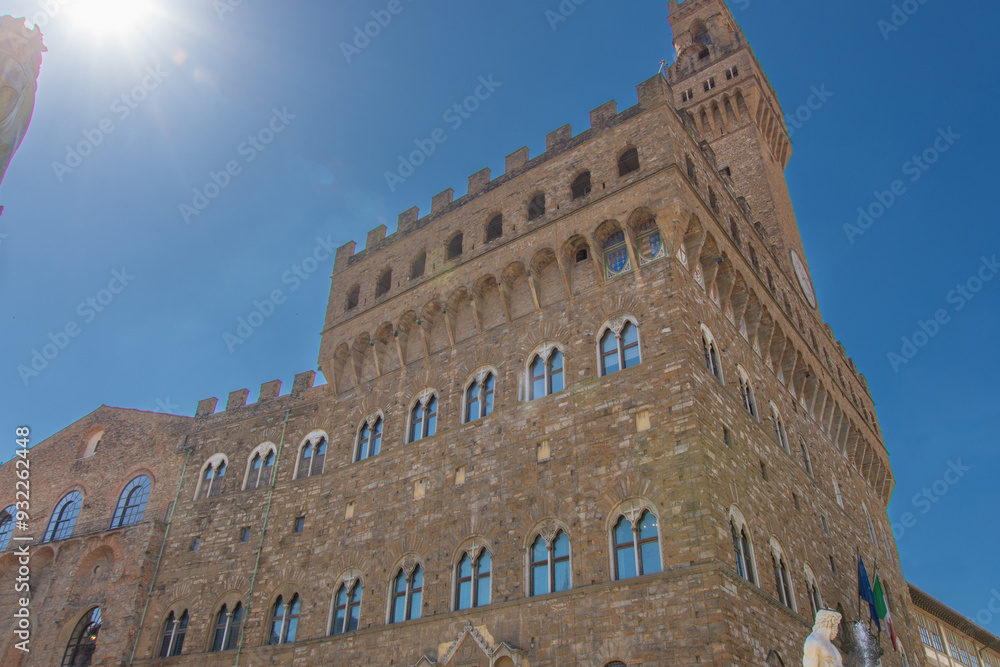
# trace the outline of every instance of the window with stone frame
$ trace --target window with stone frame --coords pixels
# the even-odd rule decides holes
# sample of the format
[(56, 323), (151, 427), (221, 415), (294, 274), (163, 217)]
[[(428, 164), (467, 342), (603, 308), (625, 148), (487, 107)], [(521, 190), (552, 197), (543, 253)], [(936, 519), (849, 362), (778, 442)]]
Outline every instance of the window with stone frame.
[(410, 280), (422, 277), (424, 275), (426, 267), (426, 251), (420, 251), (414, 258), (411, 263)]
[(640, 167), (640, 162), (637, 148), (631, 147), (624, 152), (618, 159), (619, 176), (622, 177), (634, 172), (639, 171)]
[(455, 567), (455, 595), (454, 606), (455, 610), (464, 610), (489, 605), (491, 601), (491, 570), (492, 558), (490, 552), (485, 548), (480, 546), (463, 553)]
[(530, 201), (528, 207), (528, 220), (530, 221), (535, 220), (543, 216), (546, 212), (546, 197), (544, 193), (538, 193)]
[(377, 414), (368, 418), (359, 428), (355, 446), (354, 462), (359, 462), (378, 455), (380, 453), (383, 429), (383, 421), (381, 416)]
[(532, 400), (560, 392), (564, 389), (564, 360), (562, 351), (554, 345), (549, 345), (540, 350), (532, 357), (528, 367), (528, 376), (529, 384), (528, 398)]
[(82, 506), (83, 495), (78, 491), (72, 491), (64, 496), (59, 502), (52, 514), (43, 541), (48, 542), (62, 540), (71, 536), (78, 516)]
[(301, 601), (298, 594), (294, 594), (286, 601), (283, 596), (279, 596), (272, 607), (271, 629), (268, 642), (269, 646), (295, 642), (297, 629), (301, 607)]
[(500, 239), (503, 235), (503, 214), (497, 214), (491, 218), (487, 225), (485, 239), (487, 243)]
[(17, 509), (15, 505), (11, 505), (0, 512), (0, 551), (5, 551), (8, 547), (15, 525), (17, 514)]
[(723, 377), (721, 359), (716, 342), (710, 331), (706, 327), (702, 327), (702, 337), (703, 351), (706, 367), (719, 381), (723, 381)]
[(408, 442), (415, 442), (425, 438), (431, 437), (436, 434), (436, 430), (438, 411), (438, 398), (436, 393), (430, 390), (425, 390), (415, 401), (410, 411), (410, 418)]
[(605, 325), (599, 343), (600, 366), (601, 376), (609, 375), (639, 365), (641, 360), (638, 328), (633, 320), (629, 318), (620, 318)]
[(446, 252), (446, 258), (449, 260), (459, 258), (463, 253), (463, 234), (459, 233), (450, 239), (447, 245)]
[(590, 194), (592, 189), (591, 180), (591, 174), (589, 171), (582, 173), (576, 177), (571, 186), (572, 199), (576, 200), (584, 197)]
[(795, 604), (794, 597), (791, 586), (791, 581), (786, 561), (782, 553), (772, 549), (772, 562), (775, 580), (777, 598), (780, 603), (792, 610), (795, 611)]
[(563, 530), (551, 526), (542, 530), (535, 538), (530, 547), (529, 585), (528, 590), (530, 596), (539, 596), (571, 589), (571, 573), (570, 540)]
[(466, 423), (478, 420), (491, 414), (493, 409), (496, 379), (495, 374), (491, 371), (483, 370), (468, 384), (465, 394), (465, 412), (464, 419)]
[(97, 642), (102, 625), (101, 607), (94, 607), (86, 613), (76, 625), (70, 637), (61, 663), (61, 667), (89, 667), (92, 663), (97, 646)]
[(136, 524), (142, 521), (147, 502), (151, 491), (151, 481), (148, 476), (140, 475), (131, 481), (121, 493), (111, 523), (111, 529), (115, 529)]
[(221, 652), (233, 650), (237, 648), (244, 612), (242, 604), (238, 602), (230, 609), (224, 604), (217, 615), (213, 636), (212, 652)]
[(755, 419), (759, 419), (757, 405), (755, 395), (749, 377), (741, 367), (738, 367), (740, 392), (743, 404), (748, 413)]
[(270, 484), (276, 457), (276, 450), (271, 446), (267, 446), (254, 453), (250, 460), (249, 465), (246, 482), (244, 489), (249, 490), (267, 486)]
[(731, 535), (735, 558), (737, 573), (740, 577), (756, 585), (756, 580), (752, 544), (747, 526), (741, 517), (731, 516), (730, 521)]
[(614, 551), (614, 567), (615, 581), (662, 572), (662, 564), (659, 540), (659, 525), (657, 517), (647, 509), (635, 508), (620, 514), (612, 532), (612, 540)]
[(787, 453), (791, 454), (790, 446), (785, 425), (776, 405), (771, 402), (772, 417), (777, 440), (779, 444)]
[(389, 620), (390, 624), (419, 619), (421, 615), (423, 586), (423, 568), (418, 564), (412, 564), (408, 567), (404, 566), (399, 569), (393, 583), (390, 604)]
[(329, 635), (338, 635), (352, 632), (358, 629), (359, 625), (363, 588), (361, 580), (357, 578), (349, 581), (342, 582), (334, 596), (333, 615)]
[(175, 617), (174, 612), (170, 612), (165, 622), (159, 655), (160, 658), (175, 657), (181, 655), (189, 619), (188, 611), (185, 609), (180, 617)]
[(220, 458), (211, 461), (204, 467), (198, 489), (197, 499), (201, 499), (215, 497), (221, 494), (224, 490), (224, 485), (227, 463), (224, 458)]
[(300, 452), (296, 477), (298, 479), (321, 475), (324, 469), (328, 443), (325, 435), (319, 434), (308, 438), (302, 445)]

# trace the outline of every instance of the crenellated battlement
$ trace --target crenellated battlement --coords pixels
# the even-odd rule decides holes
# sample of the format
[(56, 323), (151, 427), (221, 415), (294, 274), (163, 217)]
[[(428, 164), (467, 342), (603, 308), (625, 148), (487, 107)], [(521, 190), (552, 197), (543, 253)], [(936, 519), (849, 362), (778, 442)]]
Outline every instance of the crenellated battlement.
[[(421, 218), (418, 207), (413, 207), (398, 215), (396, 232), (387, 236), (387, 228), (383, 224), (368, 233), (365, 248), (356, 253), (357, 244), (353, 241), (344, 244), (337, 250), (333, 273), (339, 272), (377, 251), (397, 242), (445, 215), (474, 201), (479, 197), (504, 185), (513, 179), (567, 152), (592, 139), (597, 135), (632, 118), (642, 111), (671, 102), (673, 94), (670, 84), (659, 74), (637, 85), (637, 104), (621, 112), (617, 108), (617, 103), (612, 100), (590, 111), (590, 128), (574, 136), (571, 125), (566, 124), (546, 134), (546, 152), (532, 158), (528, 147), (523, 147), (506, 156), (504, 174), (492, 177), (490, 168), (485, 168), (469, 176), (466, 194), (455, 200), (455, 189), (449, 188), (432, 197), (430, 213)], [(686, 114), (678, 114), (685, 127), (698, 142), (696, 126)], [(709, 147), (703, 144), (703, 150)]]
[(316, 371), (311, 371), (295, 374), (290, 394), (281, 395), (280, 391), (282, 384), (280, 380), (269, 381), (261, 384), (258, 399), (255, 403), (248, 405), (247, 401), (250, 393), (248, 389), (238, 389), (229, 393), (225, 408), (222, 412), (215, 412), (220, 399), (213, 397), (201, 400), (198, 404), (195, 418), (203, 418), (218, 414), (234, 412), (247, 407), (269, 407), (280, 401), (291, 398), (299, 399), (304, 397), (309, 391), (321, 389), (324, 385), (315, 386)]

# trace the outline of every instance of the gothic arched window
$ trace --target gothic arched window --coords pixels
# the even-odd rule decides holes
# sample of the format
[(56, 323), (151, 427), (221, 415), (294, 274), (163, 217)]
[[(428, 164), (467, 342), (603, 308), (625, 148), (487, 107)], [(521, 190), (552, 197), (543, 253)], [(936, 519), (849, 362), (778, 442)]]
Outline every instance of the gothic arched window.
[(139, 523), (142, 519), (151, 489), (151, 481), (149, 477), (142, 475), (132, 480), (121, 493), (111, 523), (111, 530)]
[(660, 553), (658, 519), (646, 509), (634, 524), (624, 515), (620, 516), (613, 530), (613, 539), (615, 559), (615, 579), (619, 580), (662, 572), (662, 563)]
[(627, 321), (616, 331), (609, 326), (600, 340), (601, 376), (609, 375), (621, 370), (633, 367), (641, 363), (638, 329), (632, 321)]
[(421, 614), (421, 607), (423, 583), (423, 569), (418, 564), (409, 575), (401, 568), (394, 580), (389, 620), (389, 624), (419, 619)]
[(73, 632), (66, 648), (62, 662), (62, 667), (89, 667), (92, 663), (101, 627), (101, 611), (100, 607), (94, 607), (79, 621)]
[(159, 657), (164, 658), (169, 657), (173, 657), (181, 655), (189, 619), (188, 611), (185, 609), (180, 618), (175, 618), (174, 612), (170, 613), (165, 622)]
[(274, 448), (266, 448), (263, 450), (255, 453), (251, 460), (249, 465), (245, 489), (253, 489), (266, 486), (270, 484), (272, 474), (276, 456)]
[(241, 603), (237, 602), (230, 613), (227, 605), (223, 605), (217, 616), (213, 639), (212, 652), (222, 652), (236, 649), (240, 633), (240, 629), (243, 619), (243, 608)]
[(532, 545), (530, 553), (531, 562), (530, 567), (530, 574), (529, 595), (536, 596), (567, 590), (571, 587), (570, 552), (569, 537), (560, 529), (550, 542), (539, 534)]
[(80, 510), (82, 506), (82, 495), (76, 490), (66, 495), (57, 505), (50, 519), (43, 541), (47, 542), (65, 539), (71, 536)]
[(325, 436), (319, 435), (306, 440), (302, 446), (298, 466), (296, 479), (299, 479), (323, 474), (327, 449), (327, 440)]
[(218, 496), (223, 492), (223, 488), (226, 469), (226, 460), (223, 458), (207, 464), (203, 471), (198, 491), (197, 499), (201, 499)]
[(541, 193), (534, 196), (529, 203), (528, 210), (528, 220), (530, 221), (539, 218), (545, 214), (546, 210), (546, 199), (545, 194)]
[(450, 240), (447, 245), (447, 259), (449, 260), (457, 258), (461, 256), (463, 252), (463, 236), (460, 232)]
[(359, 625), (360, 610), (363, 588), (359, 578), (350, 585), (346, 582), (339, 587), (334, 599), (334, 610), (331, 628), (329, 634), (337, 635), (355, 631)]
[(723, 381), (722, 366), (717, 346), (713, 336), (704, 326), (702, 329), (702, 339), (705, 362), (708, 369), (718, 380)]
[(436, 431), (438, 408), (438, 400), (436, 394), (429, 392), (416, 400), (411, 410), (410, 415), (409, 442), (415, 442), (435, 435)]
[(787, 565), (784, 557), (780, 552), (772, 550), (772, 562), (776, 586), (776, 590), (778, 601), (790, 609), (795, 610), (795, 603), (793, 594)]
[(752, 551), (752, 546), (746, 525), (741, 520), (738, 524), (736, 518), (731, 518), (730, 525), (734, 551), (736, 560), (737, 572), (741, 577), (752, 583), (756, 584)]
[(777, 407), (772, 402), (771, 406), (776, 436), (779, 444), (787, 453), (791, 453), (786, 429)]
[(278, 597), (272, 609), (271, 628), (268, 645), (275, 645), (289, 643), (293, 643), (295, 640), (301, 605), (300, 597), (296, 593), (287, 603), (282, 596)]
[(382, 438), (383, 422), (381, 416), (375, 416), (363, 424), (358, 433), (354, 462), (359, 462), (375, 456), (379, 454)]
[(742, 368), (738, 368), (740, 393), (744, 406), (748, 412), (753, 418), (758, 419), (758, 413), (755, 395), (748, 376)]
[(455, 610), (462, 610), (489, 605), (491, 598), (491, 554), (484, 548), (472, 557), (469, 553), (463, 554), (456, 567), (456, 589)]
[(564, 390), (563, 353), (557, 348), (553, 346), (550, 350), (537, 353), (533, 358), (529, 366), (529, 400), (540, 398)]
[(501, 213), (491, 218), (487, 225), (486, 232), (486, 241), (487, 243), (500, 238), (503, 236), (503, 217)]
[(490, 415), (494, 406), (495, 376), (492, 372), (487, 372), (483, 377), (474, 379), (469, 385), (466, 391), (466, 399), (465, 422), (471, 422)]

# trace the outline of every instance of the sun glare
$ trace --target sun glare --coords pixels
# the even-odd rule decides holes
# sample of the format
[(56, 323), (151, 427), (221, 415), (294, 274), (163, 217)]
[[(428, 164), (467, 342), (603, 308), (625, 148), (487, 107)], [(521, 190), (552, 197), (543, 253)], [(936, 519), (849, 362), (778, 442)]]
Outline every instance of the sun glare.
[(76, 30), (83, 35), (105, 39), (125, 40), (143, 30), (147, 25), (153, 13), (152, 3), (147, 0), (76, 0), (71, 6), (73, 23)]

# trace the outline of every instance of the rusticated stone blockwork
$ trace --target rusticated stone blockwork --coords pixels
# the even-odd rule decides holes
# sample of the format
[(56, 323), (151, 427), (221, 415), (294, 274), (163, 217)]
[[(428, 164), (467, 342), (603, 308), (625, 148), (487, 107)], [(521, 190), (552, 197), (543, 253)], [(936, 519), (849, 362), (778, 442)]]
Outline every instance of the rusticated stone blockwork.
[[(42, 549), (91, 553), (101, 539), (146, 545), (113, 560), (116, 577), (106, 582), (91, 569), (53, 568), (42, 587), (79, 586), (81, 593), (39, 598), (46, 652), (22, 657), (22, 664), (53, 664), (86, 609), (107, 604), (96, 657), (111, 663), (196, 665), (309, 665), (796, 665), (816, 604), (856, 613), (856, 552), (880, 566), (904, 648), (917, 646), (909, 621), (909, 599), (885, 513), (894, 482), (866, 384), (812, 304), (807, 269), (790, 268), (788, 249), (802, 248), (796, 230), (766, 216), (786, 160), (774, 126), (762, 127), (759, 105), (773, 93), (763, 77), (743, 79), (725, 137), (748, 137), (733, 144), (708, 136), (679, 100), (684, 78), (756, 61), (733, 21), (721, 0), (690, 0), (670, 6), (682, 62), (638, 86), (637, 104), (620, 112), (613, 101), (593, 111), (591, 128), (574, 136), (568, 125), (548, 135), (546, 152), (532, 158), (524, 148), (507, 157), (507, 174), (475, 173), (463, 197), (444, 189), (425, 218), (411, 208), (391, 236), (378, 226), (360, 253), (348, 242), (338, 252), (318, 359), (327, 384), (316, 385), (314, 372), (297, 375), (290, 394), (267, 382), (254, 404), (238, 389), (218, 412), (216, 399), (203, 400), (194, 419), (143, 417), (162, 446), (131, 438), (130, 454), (158, 466), (146, 516), (161, 518), (176, 493), (173, 520), (89, 537), (82, 526), (96, 516), (107, 519), (135, 464), (102, 466), (105, 484), (89, 488), (74, 536)], [(52, 489), (38, 507), (48, 513), (85, 471), (57, 466), (41, 474)], [(84, 446), (92, 422), (85, 420), (39, 446), (39, 456)], [(889, 653), (883, 664), (901, 667), (901, 655)]]

